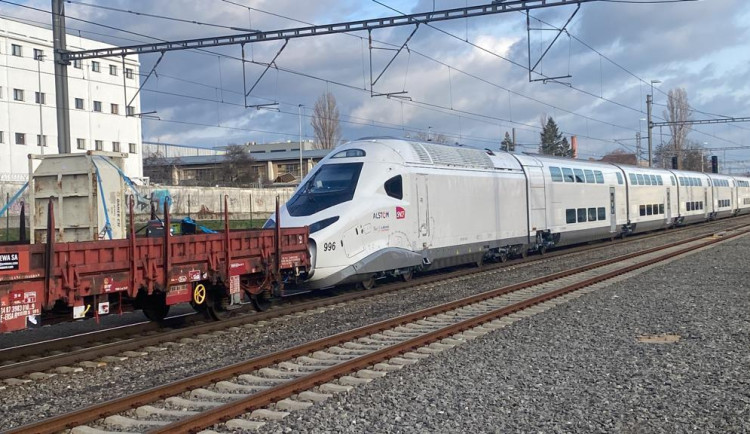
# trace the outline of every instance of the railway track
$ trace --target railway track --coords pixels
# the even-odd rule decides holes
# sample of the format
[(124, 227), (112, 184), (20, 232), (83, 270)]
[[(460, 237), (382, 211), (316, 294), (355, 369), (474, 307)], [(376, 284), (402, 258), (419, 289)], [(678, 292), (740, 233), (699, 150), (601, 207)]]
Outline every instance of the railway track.
[(212, 371), (16, 429), (9, 432), (51, 432), (74, 428), (74, 432), (89, 432), (93, 429), (112, 430), (148, 429), (154, 432), (194, 432), (209, 427), (232, 430), (257, 428), (264, 420), (283, 417), (290, 411), (307, 407), (336, 393), (343, 392), (436, 353), (466, 342), (522, 318), (548, 309), (578, 296), (600, 283), (750, 232), (750, 225), (711, 236), (696, 237), (635, 253), (624, 255), (487, 292), (370, 325)]
[(727, 226), (732, 222), (736, 228), (737, 221), (724, 220), (708, 223), (703, 226), (693, 226), (666, 232), (658, 232), (607, 243), (580, 246), (529, 257), (522, 261), (510, 261), (504, 264), (488, 264), (484, 268), (461, 269), (447, 273), (438, 273), (424, 276), (415, 282), (392, 283), (364, 292), (351, 292), (327, 297), (317, 296), (312, 300), (298, 302), (275, 308), (267, 312), (243, 314), (220, 322), (202, 321), (200, 315), (185, 315), (169, 318), (162, 324), (148, 322), (83, 334), (0, 350), (0, 380), (23, 377), (32, 374), (45, 379), (45, 372), (60, 373), (73, 372), (82, 369), (74, 365), (100, 359), (109, 360), (142, 354), (144, 349), (153, 349), (169, 342), (174, 342), (237, 327), (340, 304), (414, 287), (414, 285), (429, 285), (480, 273), (495, 273), (499, 268), (525, 266), (563, 256), (600, 249), (610, 249), (613, 245), (663, 236), (670, 236), (678, 232), (699, 229), (702, 233), (697, 238), (712, 232), (716, 226)]

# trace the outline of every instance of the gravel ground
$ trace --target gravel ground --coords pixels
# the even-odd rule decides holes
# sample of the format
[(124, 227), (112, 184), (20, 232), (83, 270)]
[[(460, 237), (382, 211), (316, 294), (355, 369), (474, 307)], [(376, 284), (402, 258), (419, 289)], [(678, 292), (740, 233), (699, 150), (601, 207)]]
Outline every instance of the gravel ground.
[[(746, 256), (737, 253), (750, 249), (750, 237), (746, 236), (612, 285), (416, 364), (304, 411), (289, 416), (283, 422), (266, 425), (260, 432), (373, 432), (392, 433), (415, 432), (723, 432), (750, 432), (750, 290), (747, 281)], [(642, 343), (637, 337), (664, 334), (681, 336), (676, 343)]]
[[(600, 259), (604, 256), (627, 253), (663, 243), (663, 239), (651, 239), (628, 243), (603, 251), (583, 253), (563, 261), (548, 261), (529, 267), (518, 267), (490, 275), (399, 293), (396, 298), (391, 294), (360, 301), (320, 313), (294, 316), (272, 321), (262, 327), (231, 331), (221, 336), (137, 358), (76, 374), (59, 376), (18, 386), (8, 386), (0, 391), (0, 431), (9, 428), (73, 410), (222, 366), (391, 317), (509, 284), (529, 279)], [(416, 430), (435, 431), (429, 425), (404, 425), (401, 430)], [(516, 354), (516, 345), (531, 345), (510, 343), (503, 340), (504, 344)], [(430, 390), (425, 386), (423, 393), (426, 400), (433, 399)], [(448, 375), (434, 378), (451, 378), (463, 372), (463, 368)], [(692, 235), (685, 233), (675, 233), (674, 238), (686, 238)], [(523, 407), (510, 409), (515, 412), (532, 405), (527, 400)], [(574, 369), (580, 364), (570, 361), (568, 370)], [(469, 407), (468, 413), (474, 413), (476, 403)], [(337, 429), (352, 429), (347, 425), (339, 425)], [(534, 357), (545, 357), (546, 349)], [(357, 391), (349, 396), (353, 398), (363, 392)], [(513, 330), (530, 326), (524, 323)], [(502, 402), (492, 400), (494, 407)], [(479, 421), (485, 418), (480, 412)], [(386, 400), (380, 408), (386, 408)], [(553, 354), (561, 353), (555, 349)], [(491, 375), (484, 378), (495, 378)]]

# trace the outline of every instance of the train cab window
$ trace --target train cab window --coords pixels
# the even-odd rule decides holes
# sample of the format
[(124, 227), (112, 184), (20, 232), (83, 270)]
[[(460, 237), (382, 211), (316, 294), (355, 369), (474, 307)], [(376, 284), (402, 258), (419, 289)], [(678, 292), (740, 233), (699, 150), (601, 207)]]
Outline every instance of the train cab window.
[(576, 210), (574, 209), (566, 209), (566, 223), (576, 223)]
[(367, 153), (363, 150), (359, 149), (349, 149), (337, 153), (332, 156), (331, 158), (344, 158), (361, 157), (365, 157)]
[(386, 181), (384, 185), (385, 191), (388, 196), (398, 199), (403, 199), (403, 184), (401, 175), (398, 175)]
[(584, 171), (585, 175), (586, 183), (593, 183), (597, 182), (595, 180), (594, 174), (592, 170), (586, 170)]
[(652, 185), (651, 179), (649, 175), (647, 173), (644, 177), (645, 185)]
[(640, 204), (639, 209), (640, 216), (645, 216), (646, 214), (646, 207), (645, 205), (641, 205)]
[(604, 182), (603, 173), (600, 171), (594, 171), (596, 182), (596, 183), (600, 184), (604, 184)]
[(577, 211), (577, 221), (580, 222), (586, 222), (587, 220), (587, 212), (586, 208), (578, 208)]
[(350, 201), (353, 197), (363, 165), (363, 163), (326, 164), (318, 167), (316, 172), (310, 177), (306, 183), (299, 188), (287, 204), (287, 209), (291, 216), (308, 216), (338, 204)]
[(563, 182), (563, 177), (562, 172), (559, 167), (549, 167), (549, 170), (551, 178), (553, 182)]
[(576, 183), (582, 183), (586, 182), (583, 170), (579, 169), (574, 169)]
[(629, 176), (631, 185), (637, 185), (638, 183), (636, 175), (632, 173), (630, 173)]
[(658, 175), (656, 176), (658, 185), (663, 185), (663, 179), (661, 175)]
[(620, 172), (616, 172), (616, 174), (619, 186), (620, 185), (622, 185), (624, 181), (623, 180), (622, 174)]
[(597, 212), (596, 208), (588, 208), (588, 221), (596, 221), (597, 219)]
[(638, 182), (638, 184), (641, 185), (645, 185), (645, 181), (643, 176), (642, 174), (638, 174), (636, 175)]
[(564, 181), (567, 182), (575, 182), (575, 178), (573, 174), (573, 170), (569, 168), (563, 168)]
[(659, 214), (664, 214), (664, 204), (659, 204)]
[(598, 219), (599, 220), (605, 220), (606, 218), (606, 208), (604, 207), (600, 207), (597, 209)]

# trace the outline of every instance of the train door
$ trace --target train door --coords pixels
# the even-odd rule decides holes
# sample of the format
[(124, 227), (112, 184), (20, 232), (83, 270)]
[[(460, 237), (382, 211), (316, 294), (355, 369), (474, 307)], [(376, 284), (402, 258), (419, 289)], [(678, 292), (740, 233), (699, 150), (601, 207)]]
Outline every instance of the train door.
[(542, 167), (528, 166), (526, 168), (528, 174), (529, 184), (529, 205), (530, 211), (529, 226), (528, 230), (538, 230), (547, 228), (546, 215), (546, 198), (544, 174)]
[(610, 187), (610, 232), (612, 233), (616, 232), (616, 210), (615, 191), (615, 187)]
[(423, 241), (423, 246), (427, 247), (426, 243), (430, 236), (430, 225), (429, 202), (428, 179), (428, 175), (424, 174), (417, 174), (416, 179), (417, 196), (418, 218), (418, 238)]
[(671, 195), (670, 188), (666, 188), (666, 212), (665, 216), (668, 224), (672, 223), (671, 222)]

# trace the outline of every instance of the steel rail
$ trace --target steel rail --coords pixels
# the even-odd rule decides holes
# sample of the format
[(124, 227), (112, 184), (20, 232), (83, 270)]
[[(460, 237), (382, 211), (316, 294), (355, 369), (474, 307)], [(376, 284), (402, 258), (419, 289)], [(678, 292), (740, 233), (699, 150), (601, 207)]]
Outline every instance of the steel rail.
[[(7, 432), (12, 433), (28, 432), (51, 433), (70, 428), (142, 405), (172, 396), (244, 373), (270, 366), (280, 362), (418, 320), (546, 282), (614, 263), (700, 240), (707, 236), (700, 236), (635, 253), (628, 254), (558, 273), (490, 291), (349, 331), (318, 340), (184, 379), (162, 387), (158, 387), (18, 428)], [(208, 412), (163, 427), (161, 432), (186, 432), (209, 426), (258, 406), (260, 402), (270, 402), (282, 396), (282, 390), (293, 393), (304, 388), (304, 384), (319, 384), (340, 375), (341, 371), (333, 367), (322, 372), (325, 377), (314, 379), (309, 376), (298, 379), (300, 383), (290, 383), (265, 391), (242, 400), (230, 403)], [(746, 234), (747, 230), (726, 237), (710, 239), (698, 246), (692, 246), (597, 276), (511, 306), (454, 325), (452, 329), (443, 333), (451, 335), (495, 318), (500, 312), (513, 313), (529, 302), (533, 305), (592, 284), (722, 241)], [(402, 343), (399, 349), (385, 349), (374, 353), (382, 360), (417, 346), (417, 339), (437, 340), (444, 336), (437, 331)], [(374, 359), (357, 358), (339, 365), (354, 369), (372, 364)]]
[[(155, 323), (138, 324), (117, 329), (91, 333), (32, 344), (0, 351), (0, 357), (6, 360), (16, 360), (44, 353), (65, 352), (49, 355), (0, 366), (0, 379), (24, 376), (32, 372), (41, 372), (58, 367), (118, 354), (127, 351), (134, 351), (147, 346), (157, 346), (164, 343), (203, 333), (209, 333), (253, 322), (272, 319), (305, 311), (402, 290), (411, 287), (415, 282), (402, 282), (363, 292), (348, 293), (323, 299), (304, 302), (266, 312), (253, 313), (216, 322), (200, 323), (176, 330), (167, 331), (151, 336), (142, 336), (141, 333), (159, 330), (162, 325)], [(490, 272), (510, 266), (526, 265), (556, 257), (610, 247), (612, 242), (605, 245), (589, 246), (556, 251), (540, 256), (527, 258), (523, 261), (489, 265), (479, 269), (464, 269), (445, 274), (427, 275), (419, 279), (418, 285), (438, 283), (450, 279), (480, 273)], [(620, 244), (673, 233), (657, 232), (644, 237), (619, 239), (615, 243)], [(71, 351), (71, 347), (98, 343), (104, 343)], [(196, 315), (186, 318), (178, 318), (178, 320), (194, 322)], [(167, 322), (169, 326), (179, 325), (179, 321)], [(695, 229), (695, 225), (678, 230), (688, 230)], [(739, 225), (724, 230), (732, 230), (743, 226)], [(691, 238), (698, 239), (706, 235), (702, 234)], [(106, 343), (114, 339), (119, 341)]]

